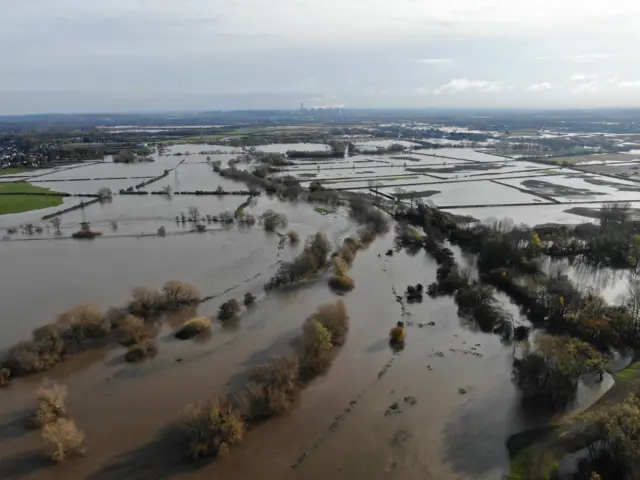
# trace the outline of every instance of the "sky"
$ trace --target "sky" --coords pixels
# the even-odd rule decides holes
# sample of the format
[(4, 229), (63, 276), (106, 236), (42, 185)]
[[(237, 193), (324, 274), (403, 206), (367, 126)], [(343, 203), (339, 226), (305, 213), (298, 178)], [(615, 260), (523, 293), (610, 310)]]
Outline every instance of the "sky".
[(0, 0), (0, 114), (168, 111), (285, 108), (341, 106), (348, 108), (569, 108), (640, 107), (640, 2), (633, 0), (314, 0)]

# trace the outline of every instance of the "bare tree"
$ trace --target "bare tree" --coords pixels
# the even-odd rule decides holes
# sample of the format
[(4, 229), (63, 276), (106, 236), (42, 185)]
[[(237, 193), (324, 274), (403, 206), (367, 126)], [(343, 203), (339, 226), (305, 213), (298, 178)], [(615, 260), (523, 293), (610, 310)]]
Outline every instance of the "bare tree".
[(394, 187), (394, 193), (396, 198), (396, 202), (398, 202), (399, 203), (404, 197), (406, 193), (406, 191), (404, 188), (400, 187), (396, 187), (395, 189)]
[(54, 217), (50, 222), (51, 226), (56, 230), (56, 235), (61, 235), (61, 219), (58, 217)]
[(200, 213), (198, 208), (196, 207), (189, 207), (188, 209), (189, 221), (196, 222), (198, 222), (200, 218)]

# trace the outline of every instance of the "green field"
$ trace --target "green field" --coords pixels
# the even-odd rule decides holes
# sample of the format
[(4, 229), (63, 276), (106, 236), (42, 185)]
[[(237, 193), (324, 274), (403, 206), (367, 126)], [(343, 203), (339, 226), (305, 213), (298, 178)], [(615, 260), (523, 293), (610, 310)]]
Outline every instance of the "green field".
[(27, 169), (18, 167), (12, 167), (8, 168), (0, 169), (0, 176), (5, 175), (9, 175), (23, 173), (29, 171), (31, 171)]
[[(17, 213), (57, 206), (63, 203), (63, 196), (21, 195), (0, 195), (0, 215), (7, 214)], [(31, 185), (31, 184), (24, 182), (0, 183), (0, 194), (7, 193), (25, 193), (29, 194), (38, 193), (56, 193), (49, 189)]]

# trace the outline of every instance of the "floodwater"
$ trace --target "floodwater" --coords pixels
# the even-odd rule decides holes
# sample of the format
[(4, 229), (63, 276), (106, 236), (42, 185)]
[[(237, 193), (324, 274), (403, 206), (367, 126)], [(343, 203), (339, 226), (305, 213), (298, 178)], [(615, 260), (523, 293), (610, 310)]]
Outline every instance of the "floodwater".
[[(227, 457), (195, 470), (185, 470), (174, 447), (168, 448), (156, 438), (185, 405), (200, 399), (231, 393), (246, 384), (248, 369), (276, 355), (290, 352), (305, 319), (321, 303), (338, 300), (326, 285), (326, 277), (300, 288), (265, 296), (262, 288), (281, 263), (300, 253), (302, 245), (279, 247), (279, 238), (260, 229), (209, 225), (206, 233), (189, 233), (190, 226), (175, 225), (174, 216), (196, 206), (202, 215), (233, 211), (245, 197), (145, 196), (116, 196), (111, 203), (97, 204), (61, 216), (65, 238), (85, 219), (105, 235), (93, 241), (53, 240), (46, 232), (35, 242), (20, 234), (0, 243), (0, 302), (4, 307), (0, 325), (0, 350), (28, 336), (35, 327), (51, 321), (63, 311), (81, 303), (95, 303), (104, 308), (124, 305), (136, 284), (158, 288), (171, 279), (186, 281), (215, 298), (192, 310), (164, 318), (155, 332), (160, 354), (140, 365), (125, 364), (122, 346), (88, 351), (41, 375), (16, 380), (10, 388), (0, 391), (0, 478), (46, 480), (164, 478), (203, 480), (211, 478), (318, 479), (386, 478), (451, 480), (462, 479), (496, 480), (509, 471), (505, 442), (509, 435), (544, 423), (549, 419), (524, 416), (510, 377), (514, 349), (459, 318), (452, 298), (425, 299), (423, 303), (407, 305), (406, 316), (396, 298), (410, 284), (434, 282), (437, 264), (425, 252), (383, 254), (395, 245), (392, 231), (358, 254), (351, 273), (357, 288), (344, 297), (352, 321), (347, 343), (339, 349), (330, 371), (305, 389), (299, 404), (289, 413), (255, 428)], [(43, 463), (39, 435), (22, 427), (39, 385), (61, 382), (69, 387), (68, 411), (86, 433), (88, 455), (63, 465)], [(269, 209), (284, 213), (303, 239), (321, 230), (335, 246), (358, 229), (342, 210), (323, 216), (305, 203), (284, 203), (262, 196), (245, 211), (257, 216)], [(238, 324), (224, 327), (214, 320), (212, 336), (193, 342), (175, 341), (171, 333), (186, 319), (200, 314), (214, 318), (221, 302), (242, 297), (247, 291), (259, 296), (258, 305), (243, 312)], [(176, 189), (192, 190), (210, 185), (229, 186), (206, 165), (184, 163), (165, 180)], [(406, 349), (395, 355), (387, 345), (388, 331), (399, 319), (409, 323)], [(610, 386), (606, 384), (581, 385), (576, 406), (583, 407), (596, 400)], [(0, 217), (0, 226), (25, 223), (45, 214), (41, 211)], [(169, 230), (166, 238), (137, 234), (153, 234), (160, 224)], [(447, 191), (450, 198), (463, 198), (465, 186)], [(458, 252), (465, 266), (474, 261)], [(495, 195), (500, 186), (488, 183)], [(109, 228), (112, 222), (119, 224), (116, 232)], [(123, 172), (128, 167), (112, 164)], [(505, 298), (499, 297), (516, 314)]]
[[(440, 192), (428, 198), (436, 205), (443, 206), (484, 205), (495, 203), (503, 204), (520, 203), (550, 203), (550, 202), (512, 188), (487, 181), (467, 183), (463, 182), (459, 183), (443, 183), (431, 185), (406, 187), (408, 191), (436, 190)], [(394, 189), (390, 187), (380, 188), (381, 192), (392, 195)]]
[[(540, 205), (522, 206), (494, 206), (477, 208), (473, 207), (467, 207), (451, 209), (450, 212), (459, 215), (469, 216), (481, 221), (486, 221), (496, 219), (513, 219), (517, 225), (523, 223), (529, 226), (533, 226), (551, 223), (574, 225), (582, 223), (597, 223), (598, 219), (577, 215), (566, 211), (573, 206), (542, 203)], [(584, 204), (585, 207), (592, 208), (600, 208), (599, 204)]]
[[(360, 253), (351, 272), (357, 288), (345, 298), (351, 319), (349, 337), (329, 372), (304, 391), (299, 405), (290, 413), (250, 431), (243, 444), (224, 458), (194, 472), (185, 472), (157, 458), (174, 459), (175, 451), (163, 451), (155, 436), (173, 419), (180, 408), (191, 401), (232, 391), (245, 381), (247, 369), (277, 354), (288, 353), (305, 317), (321, 302), (337, 300), (323, 281), (299, 289), (262, 298), (254, 310), (244, 313), (237, 327), (229, 330), (216, 324), (211, 339), (203, 343), (177, 342), (169, 334), (180, 322), (169, 318), (157, 335), (160, 352), (153, 360), (134, 366), (122, 363), (122, 347), (87, 352), (43, 375), (17, 381), (0, 396), (0, 414), (4, 435), (0, 435), (2, 478), (62, 479), (171, 478), (203, 479), (208, 478), (372, 478), (495, 479), (507, 472), (508, 460), (504, 442), (509, 435), (542, 422), (522, 415), (510, 376), (513, 347), (502, 345), (496, 336), (479, 333), (458, 317), (452, 299), (444, 298), (408, 306), (410, 317), (403, 317), (392, 288), (402, 291), (409, 284), (433, 282), (436, 264), (422, 252), (413, 257), (401, 252), (390, 258), (381, 254), (394, 243), (391, 233)], [(263, 265), (238, 265), (221, 271), (215, 266), (241, 248), (221, 248), (226, 254), (205, 256), (192, 244), (183, 246), (190, 254), (172, 257), (169, 252), (156, 252), (152, 259), (142, 258), (136, 263), (144, 267), (125, 266), (124, 257), (91, 283), (90, 271), (71, 285), (59, 285), (49, 294), (73, 304), (74, 298), (89, 298), (88, 289), (118, 304), (126, 299), (126, 279), (153, 286), (168, 273), (192, 272), (182, 279), (193, 282), (207, 293), (238, 282), (233, 272), (253, 273), (264, 269)], [(39, 384), (54, 381), (69, 385), (69, 411), (87, 434), (88, 456), (54, 468), (38, 461), (38, 433), (25, 431), (20, 423)], [(386, 344), (388, 329), (399, 319), (411, 322), (405, 351), (395, 356)], [(252, 290), (257, 293), (265, 278), (258, 278), (197, 309), (199, 315), (213, 315), (219, 302)], [(21, 336), (38, 321), (28, 325), (4, 324), (11, 337)], [(56, 274), (55, 266), (36, 260), (29, 278), (49, 267)], [(602, 391), (586, 389), (580, 401), (591, 403)], [(13, 300), (22, 318), (33, 318), (20, 300)], [(74, 263), (79, 271), (89, 254), (81, 250)], [(104, 249), (107, 244), (85, 243), (88, 250)], [(130, 255), (141, 257), (142, 245)], [(53, 278), (42, 278), (42, 284), (55, 283)], [(59, 272), (58, 278), (67, 279), (67, 272)], [(205, 237), (191, 237), (205, 244)], [(266, 250), (276, 250), (267, 241)], [(418, 327), (431, 321), (436, 325)], [(237, 237), (228, 242), (237, 246)], [(133, 246), (122, 244), (122, 251)]]

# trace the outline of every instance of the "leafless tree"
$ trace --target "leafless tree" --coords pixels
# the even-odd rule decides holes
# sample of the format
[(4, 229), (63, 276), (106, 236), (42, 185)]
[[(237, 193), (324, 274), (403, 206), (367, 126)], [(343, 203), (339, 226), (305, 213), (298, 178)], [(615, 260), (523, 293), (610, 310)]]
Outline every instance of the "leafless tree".
[(56, 235), (61, 235), (61, 219), (58, 217), (54, 217), (50, 222), (51, 226), (56, 230)]
[(189, 221), (196, 222), (198, 222), (200, 218), (200, 213), (198, 208), (196, 207), (189, 207), (188, 209)]

